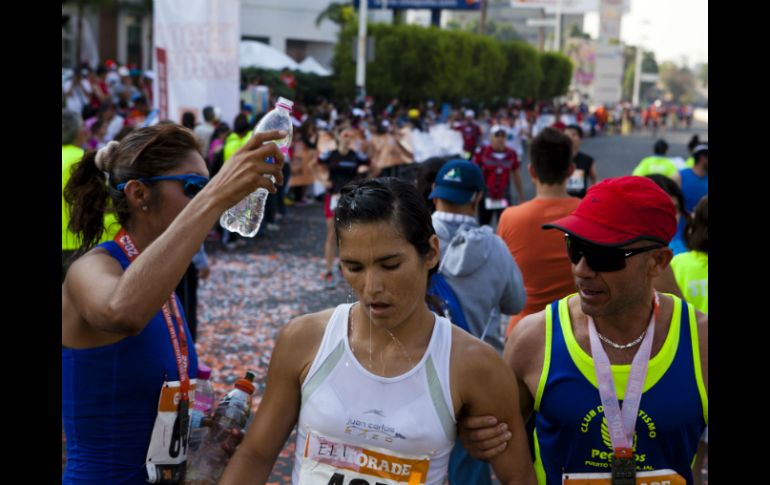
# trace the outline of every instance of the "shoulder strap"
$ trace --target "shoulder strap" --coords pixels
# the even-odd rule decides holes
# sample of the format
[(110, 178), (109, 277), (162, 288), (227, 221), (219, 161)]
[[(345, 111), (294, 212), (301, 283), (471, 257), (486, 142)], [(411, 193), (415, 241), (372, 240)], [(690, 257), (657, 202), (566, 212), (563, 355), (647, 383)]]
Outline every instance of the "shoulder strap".
[(110, 240), (97, 245), (97, 247), (100, 247), (106, 250), (114, 259), (118, 260), (124, 270), (129, 266), (129, 261), (124, 252), (120, 248), (118, 244), (114, 241)]
[(454, 292), (445, 279), (441, 274), (437, 272), (431, 278), (428, 290), (428, 294), (438, 298), (442, 307), (436, 309), (433, 304), (429, 303), (431, 310), (437, 313), (445, 315), (450, 321), (464, 330), (470, 333), (470, 330), (459, 302)]

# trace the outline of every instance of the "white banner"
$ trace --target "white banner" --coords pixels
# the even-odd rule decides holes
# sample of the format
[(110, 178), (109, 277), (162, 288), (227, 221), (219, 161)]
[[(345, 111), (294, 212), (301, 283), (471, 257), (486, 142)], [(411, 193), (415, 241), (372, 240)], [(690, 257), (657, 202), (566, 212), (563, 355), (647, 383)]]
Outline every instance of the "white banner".
[(596, 48), (594, 77), (593, 94), (593, 101), (597, 104), (613, 104), (617, 103), (621, 100), (622, 92), (623, 68), (623, 45), (603, 45), (599, 44)]
[[(553, 14), (559, 12), (562, 14), (585, 14), (599, 11), (600, 7), (600, 0), (510, 0), (510, 6), (516, 8), (544, 8), (547, 14)], [(622, 0), (622, 13), (630, 13), (630, 0)]]
[[(194, 112), (197, 122), (202, 122), (202, 109), (208, 105), (219, 107), (222, 114), (221, 120), (230, 124), (239, 111), (240, 81), (239, 52), (240, 30), (240, 0), (154, 0), (154, 23), (153, 27), (155, 66), (166, 65), (166, 93), (160, 92), (162, 83), (154, 82), (155, 100), (165, 99), (167, 111), (166, 118), (180, 123), (183, 111)], [(165, 62), (157, 58), (158, 52), (165, 52)]]
[(599, 14), (600, 19), (599, 42), (602, 44), (610, 44), (620, 42), (621, 21), (622, 17), (622, 0), (601, 0)]

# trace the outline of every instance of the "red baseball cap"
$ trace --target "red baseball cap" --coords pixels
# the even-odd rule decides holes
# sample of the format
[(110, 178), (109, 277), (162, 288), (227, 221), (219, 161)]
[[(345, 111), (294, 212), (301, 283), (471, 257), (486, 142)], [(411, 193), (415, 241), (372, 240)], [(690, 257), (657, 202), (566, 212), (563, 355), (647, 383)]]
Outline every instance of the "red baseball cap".
[(629, 244), (638, 240), (653, 240), (668, 245), (675, 234), (677, 225), (675, 207), (669, 195), (654, 182), (648, 178), (639, 176), (626, 176), (604, 180), (589, 188), (584, 198), (573, 212), (567, 216), (542, 226), (543, 229), (559, 229), (573, 236), (597, 245), (613, 247)]

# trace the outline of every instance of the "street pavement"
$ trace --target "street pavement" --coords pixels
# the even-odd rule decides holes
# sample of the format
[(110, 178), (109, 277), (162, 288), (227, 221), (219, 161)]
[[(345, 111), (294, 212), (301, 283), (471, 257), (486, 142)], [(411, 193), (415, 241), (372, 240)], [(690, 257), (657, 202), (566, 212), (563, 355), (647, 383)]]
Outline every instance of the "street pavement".
[[(621, 176), (630, 174), (642, 158), (653, 154), (653, 145), (657, 139), (662, 138), (666, 140), (669, 145), (668, 156), (688, 159), (687, 143), (694, 134), (698, 134), (700, 141), (708, 141), (708, 125), (702, 122), (694, 121), (690, 130), (681, 129), (674, 131), (670, 130), (660, 130), (657, 136), (653, 136), (648, 130), (637, 132), (627, 136), (613, 135), (598, 135), (594, 137), (585, 136), (580, 151), (594, 157), (599, 180), (606, 178)], [(522, 171), (522, 176), (524, 192), (528, 200), (534, 197), (535, 189), (524, 165)], [(528, 160), (525, 155), (525, 165)]]

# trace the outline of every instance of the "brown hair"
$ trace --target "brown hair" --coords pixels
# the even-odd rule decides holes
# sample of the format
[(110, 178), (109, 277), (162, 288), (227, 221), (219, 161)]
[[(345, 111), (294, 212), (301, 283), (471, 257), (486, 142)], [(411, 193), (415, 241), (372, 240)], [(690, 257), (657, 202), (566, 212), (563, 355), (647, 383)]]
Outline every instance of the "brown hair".
[(530, 146), (530, 160), (540, 182), (549, 185), (561, 184), (567, 179), (572, 158), (572, 143), (569, 137), (562, 132), (551, 127), (547, 127), (536, 136)]
[(192, 132), (188, 129), (176, 124), (165, 123), (134, 130), (120, 142), (113, 141), (97, 152), (88, 151), (81, 161), (73, 166), (70, 179), (62, 192), (71, 214), (69, 228), (78, 238), (80, 245), (77, 255), (81, 255), (98, 243), (104, 231), (103, 217), (107, 210), (114, 210), (121, 225), (125, 226), (131, 215), (131, 209), (124, 192), (116, 189), (116, 185), (130, 180), (161, 175), (175, 169), (193, 151), (202, 152)]
[(708, 195), (702, 197), (695, 207), (692, 220), (686, 225), (684, 237), (687, 247), (693, 250), (708, 253)]

